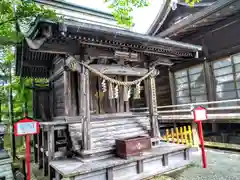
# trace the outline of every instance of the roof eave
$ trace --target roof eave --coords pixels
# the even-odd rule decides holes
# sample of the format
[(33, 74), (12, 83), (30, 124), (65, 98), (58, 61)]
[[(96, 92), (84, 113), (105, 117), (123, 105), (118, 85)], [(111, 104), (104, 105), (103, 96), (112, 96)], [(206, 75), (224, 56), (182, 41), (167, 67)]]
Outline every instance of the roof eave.
[(166, 30), (158, 34), (158, 36), (163, 38), (168, 37), (178, 32), (178, 31), (183, 29), (203, 19), (212, 14), (217, 12), (219, 10), (239, 0), (219, 0), (219, 1), (211, 6), (208, 7), (203, 10), (196, 13), (190, 16), (181, 22), (177, 24), (172, 26)]

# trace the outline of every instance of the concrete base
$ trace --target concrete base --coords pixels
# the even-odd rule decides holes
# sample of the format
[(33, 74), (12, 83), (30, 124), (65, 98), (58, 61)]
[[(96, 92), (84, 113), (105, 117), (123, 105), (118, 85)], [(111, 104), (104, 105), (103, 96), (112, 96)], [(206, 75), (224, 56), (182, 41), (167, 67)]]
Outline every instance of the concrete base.
[(149, 151), (143, 152), (144, 153), (140, 156), (131, 157), (127, 160), (115, 157), (110, 158), (96, 161), (88, 162), (84, 163), (76, 159), (68, 159), (50, 162), (50, 165), (55, 174), (50, 178), (54, 178), (57, 180), (63, 177), (69, 178), (77, 180), (128, 180), (126, 179), (136, 180), (148, 178), (159, 174), (163, 174), (177, 169), (185, 167), (191, 163), (190, 158), (190, 150), (189, 146), (166, 143), (160, 143), (159, 147), (155, 147)]

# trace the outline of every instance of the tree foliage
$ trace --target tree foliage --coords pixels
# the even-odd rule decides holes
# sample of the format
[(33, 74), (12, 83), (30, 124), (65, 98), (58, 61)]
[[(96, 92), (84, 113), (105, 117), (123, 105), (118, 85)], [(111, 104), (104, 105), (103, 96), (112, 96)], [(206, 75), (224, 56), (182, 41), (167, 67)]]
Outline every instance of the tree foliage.
[[(126, 26), (132, 26), (133, 22), (133, 18), (132, 13), (134, 9), (146, 7), (151, 3), (151, 0), (103, 0), (108, 4), (108, 8), (112, 9), (113, 11), (113, 15), (119, 24)], [(184, 1), (192, 7), (192, 5), (193, 7), (195, 3), (198, 3), (202, 0), (186, 0)]]
[(17, 32), (16, 25), (17, 25), (17, 21), (24, 21), (28, 19), (34, 17), (39, 17), (38, 16), (52, 19), (56, 19), (57, 17), (55, 12), (46, 8), (42, 6), (37, 5), (34, 1), (24, 0), (1, 0), (0, 3), (0, 44), (5, 44), (14, 43), (20, 40), (21, 39), (21, 35)]

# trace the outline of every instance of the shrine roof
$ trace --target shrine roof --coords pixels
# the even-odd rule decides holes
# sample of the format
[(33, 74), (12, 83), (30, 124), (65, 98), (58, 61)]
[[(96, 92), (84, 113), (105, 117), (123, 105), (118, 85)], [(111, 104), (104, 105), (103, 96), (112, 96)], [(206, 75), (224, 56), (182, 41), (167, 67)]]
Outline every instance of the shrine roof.
[[(35, 77), (43, 77), (47, 78), (52, 61), (57, 54), (79, 54), (80, 49), (81, 47), (105, 49), (109, 51), (116, 51), (114, 50), (133, 52), (146, 55), (147, 56), (163, 56), (173, 60), (178, 60), (193, 59), (198, 56), (198, 52), (202, 50), (201, 46), (184, 43), (171, 40), (137, 33), (116, 27), (111, 27), (82, 21), (78, 21), (70, 19), (64, 19), (64, 23), (57, 23), (42, 19), (35, 19), (27, 24), (19, 24), (19, 28), (25, 37), (25, 41), (18, 45), (17, 50), (16, 75)], [(22, 67), (23, 61), (28, 61), (29, 65)]]
[[(240, 6), (240, 1), (238, 0), (218, 0), (213, 4), (202, 9), (201, 7), (198, 11), (196, 7), (196, 12), (183, 19), (178, 23), (173, 24), (169, 28), (160, 30), (160, 29), (154, 31), (158, 31), (157, 37), (163, 37), (161, 38), (167, 37), (173, 39), (180, 39), (183, 37), (196, 32), (200, 32), (204, 33), (208, 31), (216, 24), (226, 19), (232, 18), (237, 15), (238, 19), (239, 18)], [(180, 8), (182, 8), (181, 5)]]

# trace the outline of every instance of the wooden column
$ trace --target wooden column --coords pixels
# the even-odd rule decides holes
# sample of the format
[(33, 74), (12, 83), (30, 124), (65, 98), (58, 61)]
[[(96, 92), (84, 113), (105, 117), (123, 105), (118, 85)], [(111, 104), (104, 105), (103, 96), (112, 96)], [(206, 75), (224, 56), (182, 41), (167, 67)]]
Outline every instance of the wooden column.
[(150, 107), (149, 104), (150, 104), (149, 101), (150, 103), (149, 94), (149, 79), (145, 79), (144, 82), (144, 90), (145, 96), (146, 106), (149, 107)]
[[(177, 104), (176, 93), (176, 87), (175, 83), (174, 74), (171, 70), (170, 68), (169, 71), (169, 82), (171, 95), (171, 99), (172, 105), (176, 105)], [(177, 126), (176, 121), (173, 122), (174, 128), (178, 127)], [(175, 109), (177, 108), (173, 108), (173, 110)]]
[[(128, 100), (124, 102), (125, 112), (129, 112), (130, 111), (129, 108), (130, 110), (129, 103), (129, 98)], [(124, 81), (127, 82), (128, 80), (128, 76), (124, 76)], [(129, 89), (125, 88), (125, 92), (123, 93), (127, 93), (124, 95), (128, 94), (128, 90)]]
[(193, 147), (199, 147), (200, 142), (198, 132), (197, 123), (193, 122), (192, 124), (192, 128), (193, 140)]
[[(213, 79), (214, 79), (210, 64), (210, 62), (206, 61), (204, 61), (204, 65), (205, 79), (207, 94), (208, 101), (215, 101), (216, 99), (216, 93)], [(212, 130), (213, 132), (217, 132), (218, 131), (217, 124), (214, 122), (212, 122)], [(209, 105), (212, 107), (215, 105)]]
[(66, 116), (70, 116), (72, 113), (72, 109), (71, 105), (72, 107), (71, 100), (71, 80), (70, 76), (71, 74), (69, 73), (72, 73), (65, 68), (64, 73), (64, 96), (65, 110), (65, 114)]
[(85, 69), (85, 75), (86, 81), (85, 85), (86, 93), (85, 98), (86, 98), (85, 102), (86, 100), (86, 119), (85, 117), (86, 128), (87, 144), (86, 148), (87, 150), (91, 149), (91, 141), (90, 128), (91, 124), (90, 123), (91, 119), (89, 118), (91, 118), (90, 111), (90, 87), (89, 83), (90, 85), (89, 76), (89, 70), (87, 69)]
[(37, 135), (37, 149), (38, 161), (37, 159), (39, 169), (41, 169), (43, 167), (42, 156), (41, 150), (42, 146), (42, 133), (43, 133), (42, 129), (40, 129), (40, 133), (38, 134)]
[(156, 90), (156, 86), (155, 77), (151, 76), (150, 75), (149, 82), (149, 88), (150, 86), (149, 91), (150, 92), (149, 95), (150, 99), (149, 108), (150, 112), (151, 126), (151, 131), (152, 131), (151, 133), (152, 137), (160, 137), (159, 127), (158, 122), (158, 117), (157, 119), (158, 114), (157, 109), (157, 103)]
[[(85, 150), (90, 150), (91, 148), (90, 126), (90, 95), (89, 76), (89, 70), (85, 68), (85, 67), (81, 65), (81, 69), (79, 85), (80, 90), (78, 91), (79, 93), (79, 115), (84, 117), (82, 124), (82, 149)], [(80, 56), (81, 60), (84, 60), (84, 56)]]
[[(35, 120), (36, 116), (36, 106), (37, 108), (36, 101), (36, 96), (35, 81), (33, 81), (32, 86), (32, 99), (33, 103), (32, 107), (33, 117)], [(34, 162), (37, 163), (38, 163), (38, 159), (39, 153), (38, 155), (39, 151), (38, 151), (39, 149), (39, 145), (37, 149), (36, 145), (38, 144), (38, 138), (37, 136), (39, 135), (33, 135), (33, 142), (34, 148), (33, 146), (34, 152)], [(26, 116), (26, 114), (23, 115)]]
[(43, 171), (43, 176), (47, 176), (48, 171), (47, 162), (47, 158), (45, 152), (46, 148), (47, 150), (46, 139), (45, 140), (46, 136), (45, 127), (42, 127), (42, 145), (41, 149), (42, 153), (42, 157)]
[[(119, 112), (124, 112), (124, 90), (123, 86), (119, 86), (119, 96), (118, 100), (119, 104)], [(123, 77), (119, 76), (118, 79), (119, 81), (123, 81)]]
[(55, 147), (55, 143), (54, 130), (54, 126), (49, 126), (47, 130), (48, 148), (47, 147), (48, 153), (47, 151), (48, 155), (48, 174), (49, 180), (51, 180), (51, 174), (52, 174), (50, 165), (49, 164), (53, 159), (54, 161)]
[(170, 87), (171, 97), (172, 105), (176, 105), (177, 104), (176, 99), (176, 89), (174, 77), (174, 73), (170, 70), (172, 69), (169, 69), (169, 83)]

